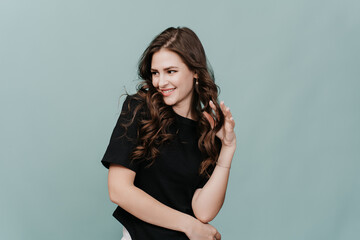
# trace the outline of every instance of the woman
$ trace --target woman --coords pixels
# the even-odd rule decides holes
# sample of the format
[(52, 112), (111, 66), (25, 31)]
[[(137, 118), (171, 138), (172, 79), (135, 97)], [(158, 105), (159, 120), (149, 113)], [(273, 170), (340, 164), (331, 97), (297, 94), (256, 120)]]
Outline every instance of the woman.
[(175, 28), (171, 27), (159, 34), (150, 44), (141, 57), (139, 64), (139, 75), (142, 80), (136, 94), (127, 97), (123, 105), (122, 111), (114, 129), (109, 144), (102, 160), (103, 165), (109, 169), (108, 184), (110, 200), (118, 205), (113, 215), (124, 227), (123, 240), (165, 239), (189, 239), (193, 240), (212, 239), (221, 239), (220, 233), (208, 223), (217, 215), (224, 201), (231, 163), (236, 147), (236, 139), (234, 129), (235, 124), (230, 111), (222, 102), (218, 104), (218, 88), (215, 84), (213, 75), (208, 66), (204, 49), (196, 34), (188, 28)]

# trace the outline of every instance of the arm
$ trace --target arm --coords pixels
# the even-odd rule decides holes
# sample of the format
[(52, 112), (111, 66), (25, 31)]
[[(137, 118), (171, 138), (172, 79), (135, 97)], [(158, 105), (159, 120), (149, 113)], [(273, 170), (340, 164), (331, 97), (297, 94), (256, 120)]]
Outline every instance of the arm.
[[(216, 135), (222, 140), (222, 146), (216, 166), (210, 178), (203, 188), (200, 188), (195, 191), (192, 201), (192, 206), (195, 216), (201, 221), (205, 223), (212, 221), (220, 210), (223, 204), (225, 197), (229, 175), (229, 171), (236, 147), (236, 138), (233, 128), (234, 130), (235, 123), (233, 119), (229, 108), (226, 107), (222, 101), (220, 105), (225, 117), (225, 121), (223, 126)], [(206, 113), (204, 113), (213, 128), (214, 124), (214, 121), (210, 115)], [(211, 101), (210, 106), (215, 110), (217, 109)]]
[(201, 221), (205, 223), (209, 222), (213, 220), (220, 210), (223, 204), (225, 197), (229, 175), (229, 168), (223, 166), (229, 166), (230, 168), (231, 161), (235, 151), (235, 148), (231, 148), (223, 147), (221, 150), (218, 162), (220, 163), (215, 168), (210, 178), (203, 188), (200, 188), (195, 191), (192, 201), (192, 206), (195, 216)]
[(184, 232), (191, 240), (206, 239), (201, 237), (212, 237), (219, 234), (215, 228), (211, 225), (202, 223), (198, 220), (191, 216), (171, 208), (158, 201), (134, 185), (135, 172), (123, 166), (115, 164), (111, 164), (109, 169), (108, 182), (109, 194), (110, 200), (118, 205), (136, 217), (144, 221), (155, 225), (174, 230)]

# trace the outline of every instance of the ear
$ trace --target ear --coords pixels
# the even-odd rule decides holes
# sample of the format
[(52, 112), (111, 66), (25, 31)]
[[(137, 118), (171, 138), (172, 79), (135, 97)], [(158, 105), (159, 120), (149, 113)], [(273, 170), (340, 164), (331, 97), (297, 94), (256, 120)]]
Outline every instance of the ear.
[(198, 74), (195, 72), (193, 76), (193, 78), (199, 79), (198, 78)]

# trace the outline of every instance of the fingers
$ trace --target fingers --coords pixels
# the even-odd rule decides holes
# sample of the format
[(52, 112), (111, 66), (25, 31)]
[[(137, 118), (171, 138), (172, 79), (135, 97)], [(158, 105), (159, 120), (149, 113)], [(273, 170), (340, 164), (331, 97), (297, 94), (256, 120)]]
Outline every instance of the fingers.
[[(212, 226), (213, 227), (212, 231), (212, 235), (214, 240), (221, 240), (221, 235), (216, 228)], [(211, 226), (210, 223), (209, 225)]]
[(205, 117), (206, 117), (210, 124), (211, 128), (213, 128), (215, 123), (213, 118), (210, 114), (205, 111), (203, 113)]
[(232, 116), (231, 111), (230, 113), (230, 108), (225, 106), (224, 102), (222, 100), (220, 103), (220, 106), (222, 110), (225, 117), (226, 118), (230, 119)]
[(219, 118), (219, 114), (216, 110), (216, 106), (213, 102), (213, 101), (210, 100), (209, 103), (210, 106), (213, 111), (214, 111), (218, 118)]
[[(227, 120), (230, 124), (233, 129), (235, 126), (235, 122), (232, 116), (232, 114), (229, 107), (226, 107), (226, 106), (222, 100), (220, 103), (220, 108), (224, 115), (225, 119), (226, 122)], [(216, 107), (214, 103), (210, 100), (209, 103), (211, 104), (209, 104), (212, 109), (216, 112)]]
[(209, 103), (210, 106), (215, 112), (216, 108), (216, 107), (212, 100), (210, 100)]
[(217, 240), (221, 240), (221, 234), (218, 232), (217, 232), (214, 237), (214, 240), (216, 239)]
[[(220, 103), (220, 108), (223, 113), (225, 117), (229, 116), (229, 118), (232, 117), (230, 110), (228, 107), (227, 108), (222, 100)], [(216, 106), (210, 99), (209, 103), (211, 104), (209, 104), (212, 109), (216, 112)]]

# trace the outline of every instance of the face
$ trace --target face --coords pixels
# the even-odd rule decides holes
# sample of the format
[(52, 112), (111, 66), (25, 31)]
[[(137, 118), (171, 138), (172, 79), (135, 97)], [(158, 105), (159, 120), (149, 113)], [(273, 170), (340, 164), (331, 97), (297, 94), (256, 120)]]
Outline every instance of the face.
[(180, 56), (176, 53), (172, 51), (162, 48), (157, 52), (153, 54), (151, 63), (152, 83), (153, 85), (163, 96), (165, 104), (172, 106), (175, 112), (182, 116), (186, 117), (190, 116), (190, 107), (192, 95), (193, 94), (194, 78), (198, 78), (197, 74), (193, 73), (182, 60)]

